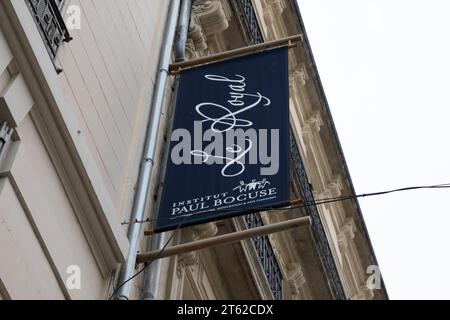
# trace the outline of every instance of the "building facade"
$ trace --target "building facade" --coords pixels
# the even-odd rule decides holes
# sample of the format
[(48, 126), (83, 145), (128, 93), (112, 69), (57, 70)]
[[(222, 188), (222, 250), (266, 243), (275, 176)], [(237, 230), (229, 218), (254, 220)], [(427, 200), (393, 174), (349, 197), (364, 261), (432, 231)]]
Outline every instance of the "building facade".
[[(161, 49), (169, 7), (168, 0), (5, 0), (0, 2), (0, 257), (0, 299), (109, 299), (115, 291), (120, 268), (127, 256), (129, 245), (127, 235), (133, 203)], [(174, 234), (172, 244), (188, 242), (308, 215), (312, 220), (312, 227), (295, 229), (222, 246), (163, 259), (155, 293), (157, 299), (384, 299), (388, 296), (380, 279), (374, 287), (368, 281), (377, 264), (357, 201), (347, 200), (292, 210), (259, 213), (184, 229)], [(355, 194), (297, 5), (296, 0), (195, 0), (192, 6), (186, 56), (191, 59), (299, 34), (303, 34), (303, 41), (290, 51), (291, 171), (291, 199), (315, 200)], [(145, 221), (137, 221), (145, 227), (153, 221), (163, 185), (163, 173), (173, 111), (173, 76), (166, 82), (164, 108), (161, 116), (154, 170), (151, 178)], [(147, 279), (152, 277), (150, 268), (146, 275), (133, 280), (131, 299), (140, 299), (145, 291)], [(142, 237), (140, 250), (144, 251), (150, 238)]]

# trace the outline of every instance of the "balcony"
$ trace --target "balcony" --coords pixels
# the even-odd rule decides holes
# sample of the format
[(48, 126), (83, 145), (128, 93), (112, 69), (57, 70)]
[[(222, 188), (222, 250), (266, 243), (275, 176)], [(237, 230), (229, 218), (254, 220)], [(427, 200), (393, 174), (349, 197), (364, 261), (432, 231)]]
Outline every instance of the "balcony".
[(30, 10), (33, 17), (52, 60), (56, 58), (58, 50), (63, 42), (68, 42), (72, 40), (64, 21), (60, 11), (64, 1), (62, 0), (25, 0)]

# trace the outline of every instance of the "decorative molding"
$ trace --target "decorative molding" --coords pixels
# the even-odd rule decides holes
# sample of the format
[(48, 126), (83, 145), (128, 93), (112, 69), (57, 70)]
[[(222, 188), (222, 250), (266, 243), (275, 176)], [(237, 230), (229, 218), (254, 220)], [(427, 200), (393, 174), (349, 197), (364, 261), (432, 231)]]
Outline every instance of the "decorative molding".
[(269, 34), (269, 38), (273, 40), (287, 36), (285, 26), (283, 22), (284, 20), (282, 16), (283, 13), (286, 8), (285, 0), (266, 0), (263, 5), (263, 13), (264, 21), (267, 27)]
[(339, 232), (340, 236), (345, 236), (347, 239), (352, 240), (355, 238), (355, 235), (357, 231), (356, 225), (353, 218), (348, 218), (344, 225), (341, 226)]
[(200, 24), (194, 16), (191, 20), (188, 36), (189, 39), (187, 45), (188, 49), (192, 51), (202, 51), (207, 49), (208, 48), (206, 36), (204, 33), (203, 29)]
[(326, 187), (326, 191), (328, 195), (329, 193), (329, 197), (338, 197), (342, 195), (343, 186), (341, 177), (340, 176), (330, 182)]
[[(196, 241), (201, 239), (206, 238), (214, 237), (218, 232), (218, 228), (215, 222), (199, 225), (189, 228), (183, 230), (183, 237), (187, 241)], [(199, 252), (195, 251), (182, 254), (178, 256), (177, 273), (179, 278), (184, 268), (195, 266), (198, 265), (200, 260), (199, 256)]]
[(230, 1), (228, 0), (220, 0), (222, 5), (222, 7), (224, 11), (225, 16), (229, 22), (230, 21), (234, 15), (233, 10), (230, 4)]
[(320, 132), (321, 128), (324, 124), (321, 114), (317, 112), (313, 114), (313, 115), (306, 119), (302, 125), (301, 129), (301, 133), (302, 135), (308, 143), (311, 149), (314, 149), (314, 145), (319, 143), (320, 139), (316, 139), (316, 138), (315, 134), (319, 132)]
[(290, 76), (290, 81), (292, 81), (291, 85), (296, 85), (300, 87), (304, 87), (309, 79), (309, 75), (304, 64), (302, 64), (294, 70)]
[(298, 263), (290, 263), (287, 267), (287, 275), (286, 280), (289, 286), (292, 298), (295, 299), (299, 299), (303, 289), (307, 281), (307, 280), (303, 272), (301, 265)]
[(187, 58), (190, 59), (208, 54), (207, 50), (212, 43), (208, 44), (208, 37), (210, 37), (220, 33), (228, 28), (232, 15), (232, 10), (227, 0), (197, 0), (193, 3), (186, 50)]
[[(267, 24), (272, 25), (276, 23), (279, 19), (278, 19), (282, 14), (286, 8), (286, 4), (284, 0), (267, 0), (265, 5), (264, 8), (264, 16)], [(266, 15), (270, 19), (266, 20)]]
[(201, 238), (207, 238), (214, 237), (218, 232), (218, 228), (216, 223), (214, 222), (210, 222), (212, 223), (208, 223), (200, 225), (195, 226), (194, 228), (198, 233), (198, 237)]
[(375, 296), (375, 295), (374, 291), (370, 289), (365, 286), (361, 286), (363, 287), (360, 287), (357, 293), (351, 297), (351, 300), (372, 300)]
[(267, 2), (271, 7), (275, 14), (276, 13), (277, 15), (281, 15), (286, 8), (286, 4), (285, 0), (268, 0)]
[(184, 268), (193, 266), (198, 264), (199, 262), (199, 256), (197, 252), (195, 251), (191, 252), (190, 252), (179, 255), (178, 260), (177, 271), (179, 272), (181, 270), (178, 270)]
[(267, 25), (272, 26), (274, 23), (274, 19), (275, 19), (273, 10), (272, 9), (270, 6), (264, 8), (264, 14), (263, 12), (264, 17), (264, 21)]
[(214, 34), (219, 33), (225, 30), (229, 27), (229, 23), (230, 15), (227, 16), (221, 1), (217, 0), (195, 0), (192, 9), (193, 17), (192, 19), (199, 22), (206, 36), (209, 36)]
[(340, 228), (337, 236), (338, 240), (339, 247), (342, 251), (346, 252), (348, 250), (350, 241), (354, 240), (356, 231), (356, 227), (353, 220), (349, 218), (347, 222), (342, 226)]
[(313, 132), (319, 132), (324, 124), (324, 122), (320, 113), (321, 112), (315, 112), (307, 121), (307, 125), (311, 130)]

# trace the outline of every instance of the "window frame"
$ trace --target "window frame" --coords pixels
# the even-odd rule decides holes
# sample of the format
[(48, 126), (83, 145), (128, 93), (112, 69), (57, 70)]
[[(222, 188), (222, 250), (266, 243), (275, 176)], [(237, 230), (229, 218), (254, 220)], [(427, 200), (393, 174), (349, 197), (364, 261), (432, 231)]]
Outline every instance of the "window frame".
[[(65, 0), (24, 0), (29, 8), (42, 39), (50, 56), (51, 60), (55, 63), (58, 51), (61, 45), (65, 42), (69, 42), (73, 39), (70, 35), (69, 31), (66, 25), (61, 12), (66, 2)], [(59, 73), (63, 70), (55, 66), (57, 73)]]

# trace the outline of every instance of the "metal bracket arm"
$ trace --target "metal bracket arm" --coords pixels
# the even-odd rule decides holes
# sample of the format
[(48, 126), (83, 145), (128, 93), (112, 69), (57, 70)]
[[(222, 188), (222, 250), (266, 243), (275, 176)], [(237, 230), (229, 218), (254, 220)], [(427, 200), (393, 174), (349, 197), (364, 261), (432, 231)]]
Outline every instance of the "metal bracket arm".
[(163, 251), (157, 250), (145, 253), (138, 254), (136, 262), (138, 264), (149, 262), (158, 259), (169, 257), (188, 252), (220, 246), (248, 239), (255, 237), (262, 236), (303, 226), (311, 226), (311, 220), (309, 216), (299, 218), (267, 225), (261, 227), (235, 232), (210, 238), (200, 240), (167, 248), (167, 249)]

